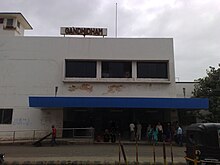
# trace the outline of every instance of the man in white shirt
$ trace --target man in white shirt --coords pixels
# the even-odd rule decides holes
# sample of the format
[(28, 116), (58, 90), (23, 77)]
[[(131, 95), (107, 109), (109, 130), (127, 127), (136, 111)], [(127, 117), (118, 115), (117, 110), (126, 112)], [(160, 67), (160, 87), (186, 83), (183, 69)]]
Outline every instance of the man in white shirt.
[(134, 123), (130, 123), (129, 128), (130, 126), (130, 140), (133, 141), (135, 140), (135, 127)]
[(183, 132), (181, 127), (179, 126), (178, 125), (177, 134), (177, 138), (179, 146), (183, 146), (182, 142), (182, 138)]

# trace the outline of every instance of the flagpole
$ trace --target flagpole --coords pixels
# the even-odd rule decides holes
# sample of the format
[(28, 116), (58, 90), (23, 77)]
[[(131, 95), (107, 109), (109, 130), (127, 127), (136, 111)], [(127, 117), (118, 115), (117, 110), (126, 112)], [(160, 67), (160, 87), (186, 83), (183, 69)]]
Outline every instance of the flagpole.
[(116, 4), (116, 12), (115, 25), (115, 36), (117, 39), (117, 32), (118, 34), (117, 29), (117, 25), (118, 27), (117, 23), (118, 19), (117, 21), (118, 17), (117, 19), (117, 2)]

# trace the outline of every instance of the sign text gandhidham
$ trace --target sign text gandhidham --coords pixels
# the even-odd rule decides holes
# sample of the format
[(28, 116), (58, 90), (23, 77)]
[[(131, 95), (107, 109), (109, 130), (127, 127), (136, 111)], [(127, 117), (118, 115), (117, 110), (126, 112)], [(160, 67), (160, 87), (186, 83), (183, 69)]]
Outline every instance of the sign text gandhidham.
[(87, 35), (100, 36), (107, 36), (107, 28), (90, 28), (74, 27), (61, 27), (60, 31), (61, 35), (85, 35), (83, 36)]

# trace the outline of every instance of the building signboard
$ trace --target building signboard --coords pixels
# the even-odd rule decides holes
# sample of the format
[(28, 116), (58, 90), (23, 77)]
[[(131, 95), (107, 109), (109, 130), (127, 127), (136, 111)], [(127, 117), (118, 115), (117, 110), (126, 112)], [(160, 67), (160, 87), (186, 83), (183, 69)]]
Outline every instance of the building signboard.
[(107, 36), (107, 28), (91, 28), (75, 27), (61, 27), (60, 30), (60, 34), (63, 35), (81, 35), (86, 36), (84, 35), (100, 36)]

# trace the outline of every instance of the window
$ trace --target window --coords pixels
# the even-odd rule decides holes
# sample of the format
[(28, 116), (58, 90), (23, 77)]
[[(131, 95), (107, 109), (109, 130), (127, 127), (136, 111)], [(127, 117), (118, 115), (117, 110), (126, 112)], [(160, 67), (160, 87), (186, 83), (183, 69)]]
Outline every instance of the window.
[(8, 28), (12, 28), (13, 26), (13, 19), (7, 19), (7, 22), (6, 27)]
[(96, 78), (96, 61), (83, 61), (69, 60), (65, 60), (65, 77), (68, 78)]
[(0, 124), (11, 124), (12, 122), (12, 117), (13, 109), (0, 109)]
[(4, 18), (0, 18), (0, 24), (3, 24), (4, 20)]
[(101, 71), (102, 78), (131, 78), (132, 74), (132, 62), (112, 61), (103, 61), (102, 64), (102, 73)]
[(162, 78), (167, 79), (168, 77), (168, 63), (166, 62), (137, 62), (137, 78)]

